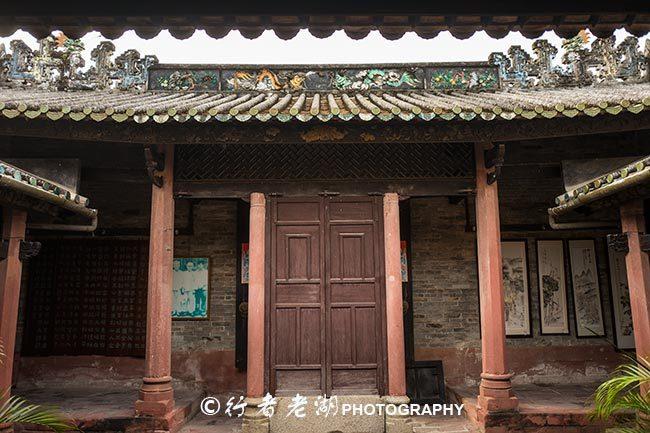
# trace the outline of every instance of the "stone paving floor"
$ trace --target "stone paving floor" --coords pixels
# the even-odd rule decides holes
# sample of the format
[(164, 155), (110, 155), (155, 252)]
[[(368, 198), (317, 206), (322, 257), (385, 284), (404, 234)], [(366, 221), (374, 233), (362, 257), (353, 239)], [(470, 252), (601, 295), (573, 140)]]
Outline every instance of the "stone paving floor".
[[(432, 417), (420, 416), (413, 420), (414, 433), (478, 433), (479, 431), (468, 420), (461, 416), (447, 417)], [(212, 417), (198, 414), (190, 422), (183, 427), (179, 433), (237, 433), (241, 431), (241, 420), (224, 417)]]
[[(79, 419), (103, 417), (104, 418), (113, 418), (132, 417), (134, 412), (134, 403), (138, 396), (138, 386), (126, 386), (120, 383), (96, 383), (92, 384), (48, 384), (47, 386), (19, 387), (12, 392), (22, 397), (33, 403), (56, 407), (62, 412)], [(179, 405), (185, 404), (199, 396), (202, 392), (189, 390), (177, 386), (174, 391), (175, 399)]]
[[(135, 382), (86, 382), (80, 381), (76, 383), (46, 383), (22, 385), (15, 388), (12, 393), (26, 399), (31, 403), (55, 408), (73, 420), (83, 431), (124, 431), (131, 423), (134, 418), (134, 403), (138, 396), (139, 383)], [(175, 386), (174, 392), (177, 409), (186, 410), (204, 395), (202, 391), (188, 389), (181, 386)]]
[[(34, 403), (58, 406), (63, 412), (71, 415), (90, 431), (115, 431), (126, 426), (133, 415), (133, 403), (137, 395), (138, 381), (132, 384), (116, 383), (68, 383), (64, 386), (39, 386), (29, 387), (19, 386), (14, 393), (25, 397)], [(520, 401), (521, 414), (565, 415), (569, 416), (580, 415), (584, 416), (590, 409), (589, 402), (597, 384), (538, 385), (516, 385), (515, 391)], [(422, 417), (413, 419), (414, 433), (478, 433), (476, 427), (465, 417)], [(241, 419), (224, 417), (209, 417), (199, 413), (184, 426), (180, 433), (236, 433), (241, 431)], [(475, 403), (477, 390), (472, 388), (456, 388), (450, 392), (450, 397), (462, 398), (469, 410)], [(181, 387), (175, 387), (175, 394), (177, 405), (186, 405), (201, 398), (196, 390), (188, 390)]]
[[(581, 383), (579, 384), (524, 384), (512, 386), (519, 401), (520, 410), (529, 411), (538, 411), (552, 413), (585, 413), (590, 411), (593, 403), (591, 399), (599, 383)], [(478, 391), (478, 387), (454, 387), (452, 391), (454, 393), (469, 404), (476, 405), (476, 398)]]
[(413, 429), (414, 433), (477, 433), (479, 432), (478, 428), (471, 423), (468, 419), (461, 415), (462, 416), (447, 416), (443, 417), (421, 416), (416, 417), (413, 421)]
[(198, 413), (192, 420), (181, 429), (179, 433), (237, 433), (241, 431), (241, 419), (235, 418), (215, 416), (208, 416)]

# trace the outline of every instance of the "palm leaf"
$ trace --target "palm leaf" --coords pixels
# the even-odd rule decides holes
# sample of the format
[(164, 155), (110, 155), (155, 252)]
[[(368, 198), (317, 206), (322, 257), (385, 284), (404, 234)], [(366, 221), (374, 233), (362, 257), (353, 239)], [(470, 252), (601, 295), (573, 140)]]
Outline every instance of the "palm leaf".
[(648, 430), (642, 427), (635, 428), (631, 427), (620, 427), (616, 428), (606, 429), (607, 433), (646, 433), (649, 431)]
[[(47, 408), (34, 404), (30, 404), (23, 398), (16, 396), (9, 397), (10, 389), (0, 395), (0, 402), (3, 402), (0, 407), (0, 424), (27, 423), (48, 427), (56, 432), (62, 432), (74, 430), (79, 430), (70, 420), (61, 415), (53, 409)], [(5, 350), (2, 339), (0, 339), (0, 365), (4, 364)]]
[(17, 423), (25, 423), (34, 424), (50, 428), (56, 432), (64, 432), (78, 429), (72, 422), (61, 415), (54, 410), (37, 405), (28, 403), (25, 399), (17, 396), (12, 396), (4, 402), (0, 408), (0, 423), (6, 423), (10, 424)]
[(595, 406), (594, 410), (590, 415), (591, 419), (605, 420), (614, 418), (623, 412), (635, 412), (641, 416), (636, 416), (636, 425), (632, 427), (619, 427), (608, 431), (619, 433), (636, 433), (648, 432), (648, 423), (644, 419), (650, 415), (650, 393), (641, 393), (642, 385), (650, 384), (650, 364), (647, 359), (641, 358), (637, 360), (626, 355), (630, 362), (619, 366), (612, 377), (600, 385), (595, 392), (594, 399)]

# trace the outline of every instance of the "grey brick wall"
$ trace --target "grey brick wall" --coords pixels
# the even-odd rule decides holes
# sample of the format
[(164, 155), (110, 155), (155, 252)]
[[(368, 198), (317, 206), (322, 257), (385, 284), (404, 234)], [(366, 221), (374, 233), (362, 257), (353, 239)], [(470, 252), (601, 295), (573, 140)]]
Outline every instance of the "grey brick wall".
[[(504, 240), (527, 240), (528, 271), (533, 338), (509, 338), (507, 343), (514, 346), (535, 345), (557, 345), (602, 344), (607, 340), (612, 341), (612, 325), (607, 268), (606, 245), (603, 231), (597, 232), (514, 232), (501, 232)], [(414, 336), (415, 346), (429, 348), (452, 347), (461, 348), (476, 347), (480, 344), (479, 303), (476, 254), (476, 234), (465, 230), (465, 213), (464, 204), (450, 204), (446, 197), (412, 199), (412, 258), (414, 314)], [(596, 240), (603, 310), (607, 335), (605, 339), (601, 338), (577, 339), (575, 331), (570, 283), (567, 279), (569, 294), (569, 317), (571, 336), (540, 336), (539, 299), (535, 239), (579, 239), (592, 238)], [(567, 253), (565, 267), (569, 270)], [(473, 218), (474, 209), (471, 201), (471, 213)]]
[(465, 232), (465, 210), (463, 204), (451, 205), (445, 197), (420, 199), (411, 199), (412, 230), (412, 267), (413, 289), (414, 339), (416, 347), (427, 347), (456, 346), (475, 341), (479, 339), (477, 278), (475, 234)]
[[(235, 350), (235, 320), (236, 248), (236, 225), (237, 205), (235, 201), (205, 200), (194, 205), (194, 215), (193, 234), (189, 236), (176, 235), (175, 240), (175, 255), (190, 257), (210, 257), (210, 291), (209, 320), (174, 320), (172, 330), (172, 342), (174, 350), (192, 350), (196, 349), (219, 350)], [(181, 211), (177, 213), (177, 220), (185, 219), (186, 207), (176, 206)]]
[[(590, 136), (581, 140), (570, 139), (540, 140), (508, 144), (503, 172), (499, 182), (500, 215), (502, 227), (502, 240), (527, 240), (528, 268), (533, 338), (508, 338), (508, 344), (513, 346), (550, 345), (602, 345), (613, 340), (609, 279), (605, 235), (618, 229), (591, 231), (558, 231), (540, 228), (542, 224), (548, 224), (547, 208), (552, 204), (554, 197), (564, 191), (560, 163), (564, 159), (578, 159), (600, 157), (633, 156), (648, 154), (643, 134), (630, 134), (622, 145), (620, 135)], [(416, 348), (430, 348), (451, 347), (459, 348), (478, 347), (480, 340), (475, 233), (466, 231), (465, 204), (451, 204), (445, 197), (412, 199), (412, 259), (414, 312), (414, 339)], [(596, 239), (603, 312), (607, 337), (601, 338), (577, 339), (575, 328), (572, 294), (568, 275), (570, 336), (540, 336), (539, 300), (535, 239)], [(470, 199), (470, 227), (474, 226), (474, 201)], [(606, 212), (597, 217), (617, 220), (617, 214)], [(540, 227), (531, 232), (530, 224)]]

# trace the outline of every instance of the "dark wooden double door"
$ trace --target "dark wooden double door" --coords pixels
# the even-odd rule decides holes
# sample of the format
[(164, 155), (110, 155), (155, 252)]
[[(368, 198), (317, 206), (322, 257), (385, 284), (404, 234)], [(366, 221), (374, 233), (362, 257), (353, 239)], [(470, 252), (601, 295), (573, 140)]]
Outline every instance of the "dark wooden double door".
[(312, 198), (272, 198), (270, 207), (270, 255), (269, 266), (270, 286), (268, 303), (269, 321), (269, 388), (275, 395), (352, 394), (383, 394), (385, 384), (384, 267), (382, 213), (382, 199), (376, 196), (342, 197), (323, 196)]

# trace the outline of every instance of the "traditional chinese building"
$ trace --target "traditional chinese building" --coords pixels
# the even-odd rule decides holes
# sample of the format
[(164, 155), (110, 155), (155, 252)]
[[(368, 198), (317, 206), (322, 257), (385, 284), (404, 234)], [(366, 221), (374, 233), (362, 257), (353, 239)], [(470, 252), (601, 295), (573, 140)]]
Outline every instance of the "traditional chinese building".
[[(1, 337), (11, 355), (0, 388), (14, 387), (37, 402), (65, 404), (86, 431), (176, 430), (194, 414), (203, 395), (246, 396), (248, 407), (242, 423), (246, 432), (284, 431), (288, 426), (256, 415), (266, 393), (278, 397), (280, 412), (291, 395), (334, 395), (348, 401), (428, 402), (461, 401), (468, 417), (486, 431), (599, 431), (603, 425), (588, 425), (584, 401), (630, 350), (650, 356), (650, 274), (647, 251), (650, 103), (648, 55), (633, 36), (616, 45), (612, 36), (597, 40), (588, 48), (581, 36), (567, 40), (561, 63), (553, 62), (559, 50), (542, 39), (533, 43), (533, 56), (519, 46), (490, 56), (485, 63), (303, 66), (167, 65), (133, 50), (115, 56), (113, 43), (105, 41), (92, 50), (90, 68), (83, 68), (82, 46), (76, 39), (45, 37), (35, 52), (18, 40), (0, 52), (0, 180), (3, 211), (2, 310)], [(413, 420), (388, 416), (351, 423), (347, 419), (310, 425), (309, 431), (412, 432)], [(17, 253), (22, 240), (40, 244), (40, 253), (30, 259)]]

